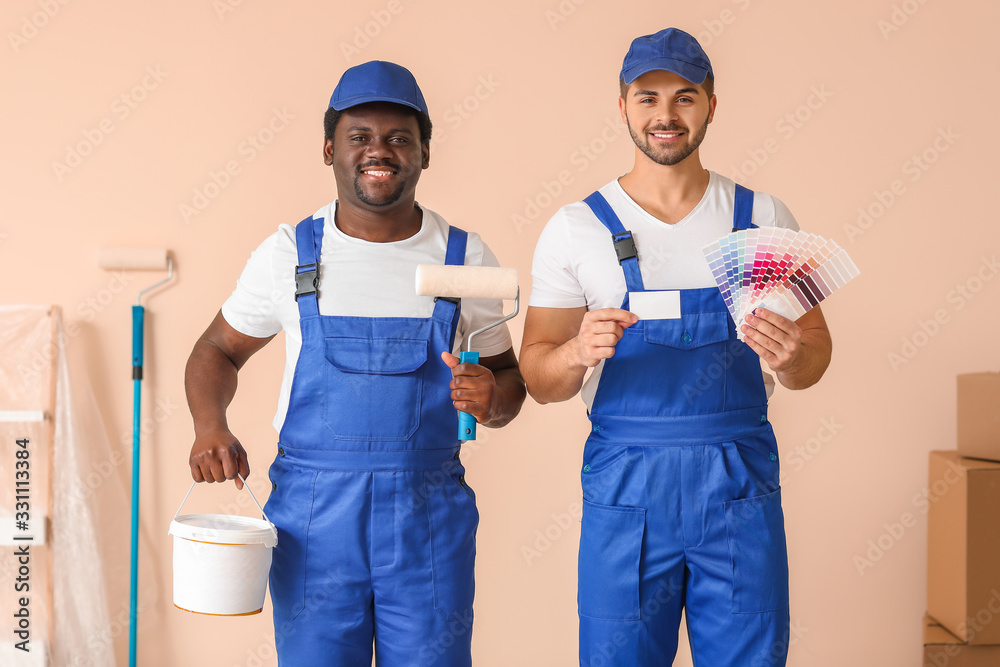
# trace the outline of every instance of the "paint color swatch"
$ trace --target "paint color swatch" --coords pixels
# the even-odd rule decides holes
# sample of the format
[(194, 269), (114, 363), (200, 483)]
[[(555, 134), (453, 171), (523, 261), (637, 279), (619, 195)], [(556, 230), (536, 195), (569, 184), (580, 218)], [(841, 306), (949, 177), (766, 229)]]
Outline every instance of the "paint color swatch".
[[(845, 251), (835, 242), (810, 233), (772, 227), (736, 231), (704, 247), (703, 251), (734, 322), (742, 324), (746, 315), (760, 306), (795, 321), (859, 274), (859, 270)], [(737, 325), (737, 337), (742, 341), (744, 336)]]

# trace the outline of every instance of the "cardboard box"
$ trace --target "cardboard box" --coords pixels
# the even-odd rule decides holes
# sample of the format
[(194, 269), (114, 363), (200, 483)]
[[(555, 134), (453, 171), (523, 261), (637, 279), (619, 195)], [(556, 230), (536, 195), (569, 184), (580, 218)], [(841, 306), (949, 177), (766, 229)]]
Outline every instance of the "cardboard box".
[(1000, 664), (1000, 645), (972, 645), (964, 643), (937, 623), (932, 617), (926, 614), (924, 618), (923, 661), (924, 667), (995, 667)]
[(962, 642), (979, 645), (1000, 644), (1000, 463), (959, 457), (956, 451), (935, 451), (930, 454), (928, 496), (928, 613)]
[(1000, 373), (981, 373), (957, 375), (957, 421), (958, 425), (957, 442), (958, 454), (963, 457), (1000, 461)]

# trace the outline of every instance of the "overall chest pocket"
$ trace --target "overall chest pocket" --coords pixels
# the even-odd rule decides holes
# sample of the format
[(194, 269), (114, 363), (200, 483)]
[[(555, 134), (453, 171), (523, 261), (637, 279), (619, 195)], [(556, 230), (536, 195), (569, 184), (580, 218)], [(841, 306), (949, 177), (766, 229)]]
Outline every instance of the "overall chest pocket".
[(636, 337), (641, 333), (643, 344), (635, 348), (635, 354), (627, 368), (628, 376), (620, 379), (619, 385), (630, 388), (629, 404), (621, 406), (627, 413), (645, 416), (673, 416), (721, 412), (727, 408), (727, 384), (731, 362), (729, 346), (729, 312), (687, 312), (677, 319), (641, 320), (642, 330), (631, 334)]
[(727, 341), (729, 337), (729, 319), (728, 312), (685, 313), (679, 318), (643, 321), (643, 334), (645, 342), (685, 350), (689, 350), (716, 343)]
[(428, 341), (396, 338), (371, 338), (327, 337), (324, 344), (325, 367), (324, 418), (332, 434), (339, 439), (366, 441), (407, 440), (419, 428), (423, 378), (422, 368), (427, 360)]

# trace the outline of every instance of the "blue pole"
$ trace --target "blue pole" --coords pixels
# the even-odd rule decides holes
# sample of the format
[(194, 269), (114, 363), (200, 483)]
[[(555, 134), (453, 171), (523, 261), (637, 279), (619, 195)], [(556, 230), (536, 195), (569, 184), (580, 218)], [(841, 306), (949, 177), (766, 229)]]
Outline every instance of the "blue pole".
[(133, 342), (133, 376), (134, 394), (133, 417), (132, 480), (130, 588), (129, 654), (129, 667), (136, 667), (137, 646), (136, 637), (138, 578), (139, 495), (141, 410), (141, 381), (142, 377), (144, 309), (141, 305), (132, 306)]

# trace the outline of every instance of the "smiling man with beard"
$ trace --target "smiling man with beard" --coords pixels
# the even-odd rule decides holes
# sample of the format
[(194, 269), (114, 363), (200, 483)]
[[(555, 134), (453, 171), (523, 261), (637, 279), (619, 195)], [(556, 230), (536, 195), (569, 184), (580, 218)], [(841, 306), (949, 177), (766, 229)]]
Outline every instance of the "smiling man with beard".
[(454, 356), (470, 333), (503, 317), (500, 300), (416, 297), (415, 274), (417, 264), (499, 266), (495, 257), (478, 236), (453, 227), (414, 199), (421, 171), (429, 167), (431, 124), (424, 99), (411, 72), (393, 63), (372, 61), (345, 71), (333, 94), (324, 121), (323, 160), (333, 167), (339, 198), (296, 225), (282, 225), (252, 253), (234, 291), (190, 354), (185, 382), (196, 434), (188, 462), (195, 481), (221, 482), (250, 474), (246, 451), (227, 425), (226, 410), (235, 395), (238, 370), (279, 331), (285, 332), (286, 363), (274, 424), (279, 433), (277, 453), (269, 472), (273, 488), (265, 510), (279, 531), (269, 579), (280, 667), (343, 667), (379, 665), (427, 665), (463, 667), (471, 664), (475, 544), (478, 512), (459, 457), (457, 409), (470, 413), (484, 426), (501, 427), (518, 413), (526, 394), (506, 325), (476, 335), (480, 364), (462, 363)]
[[(541, 233), (533, 263), (533, 283), (521, 350), (521, 366), (530, 394), (541, 403), (566, 400), (581, 392), (592, 426), (584, 451), (581, 477), (584, 502), (579, 559), (580, 664), (588, 667), (668, 665), (674, 660), (681, 614), (684, 609), (695, 664), (716, 667), (784, 665), (789, 629), (787, 558), (780, 495), (777, 445), (767, 417), (767, 401), (774, 384), (761, 359), (787, 388), (800, 389), (818, 382), (830, 361), (830, 335), (818, 306), (794, 322), (762, 309), (739, 324), (733, 322), (701, 249), (733, 230), (759, 226), (799, 227), (787, 208), (775, 197), (751, 191), (701, 166), (699, 148), (717, 109), (712, 64), (694, 37), (672, 28), (634, 40), (621, 68), (619, 108), (636, 146), (633, 169), (585, 199), (560, 209)], [(746, 345), (736, 338), (736, 325), (746, 333)]]

